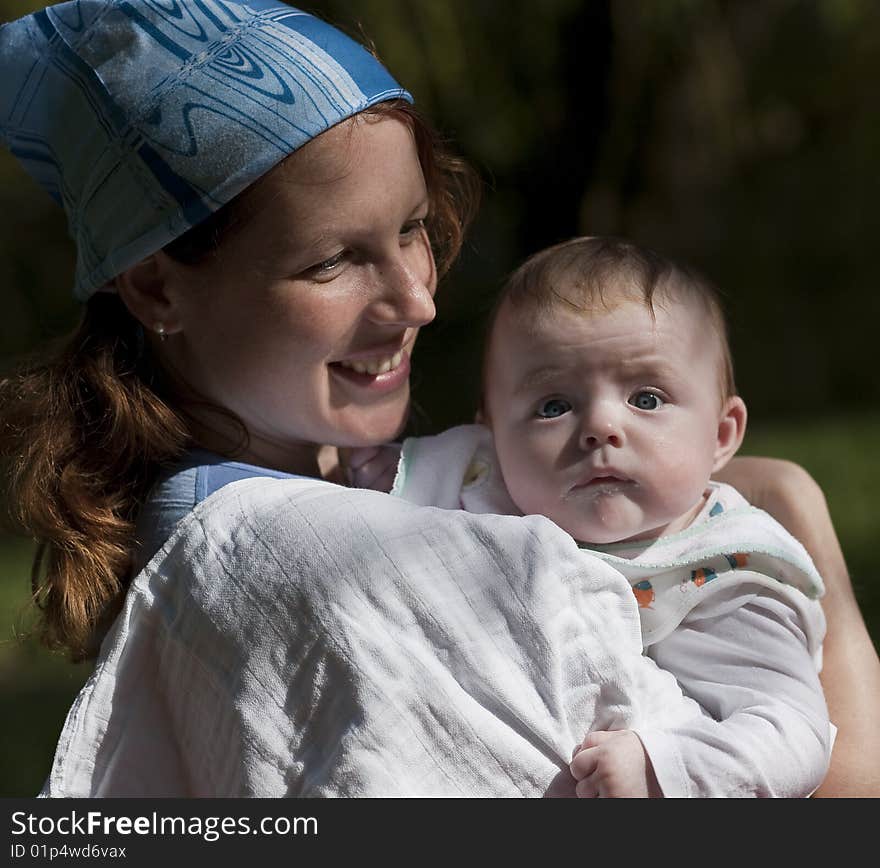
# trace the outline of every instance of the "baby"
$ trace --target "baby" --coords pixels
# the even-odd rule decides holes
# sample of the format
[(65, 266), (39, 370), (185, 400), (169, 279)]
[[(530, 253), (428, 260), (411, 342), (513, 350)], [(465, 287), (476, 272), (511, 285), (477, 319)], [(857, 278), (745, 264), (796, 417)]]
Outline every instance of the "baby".
[[(482, 425), (461, 426), (434, 437), (406, 440), (391, 493), (415, 503), (474, 511), (546, 516), (628, 578), (640, 610), (646, 654), (675, 675), (682, 687), (718, 725), (715, 730), (593, 732), (578, 747), (570, 767), (578, 796), (719, 795), (808, 795), (820, 782), (830, 754), (831, 733), (818, 676), (824, 620), (817, 601), (823, 585), (803, 547), (767, 514), (750, 506), (733, 488), (709, 480), (738, 450), (746, 427), (746, 406), (736, 392), (724, 318), (715, 290), (694, 273), (624, 240), (580, 237), (532, 256), (507, 282), (492, 317), (485, 354)], [(384, 460), (367, 452), (354, 456), (354, 483), (367, 484)], [(666, 770), (684, 767), (685, 786)]]

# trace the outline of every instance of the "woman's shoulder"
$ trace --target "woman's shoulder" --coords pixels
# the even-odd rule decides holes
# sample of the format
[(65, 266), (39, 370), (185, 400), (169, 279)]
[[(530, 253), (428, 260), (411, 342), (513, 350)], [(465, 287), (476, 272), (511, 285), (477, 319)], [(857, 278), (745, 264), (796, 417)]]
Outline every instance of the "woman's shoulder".
[(193, 479), (195, 503), (199, 503), (230, 483), (252, 478), (271, 478), (275, 479), (308, 478), (286, 472), (244, 462), (231, 460), (206, 450), (193, 450), (188, 454), (187, 465), (189, 472), (196, 471)]
[(228, 459), (203, 449), (194, 449), (189, 451), (173, 466), (160, 475), (138, 515), (136, 536), (140, 543), (139, 555), (136, 560), (134, 573), (138, 573), (153, 557), (174, 532), (176, 527), (200, 504), (232, 483), (247, 479), (268, 479), (301, 478), (285, 472)]

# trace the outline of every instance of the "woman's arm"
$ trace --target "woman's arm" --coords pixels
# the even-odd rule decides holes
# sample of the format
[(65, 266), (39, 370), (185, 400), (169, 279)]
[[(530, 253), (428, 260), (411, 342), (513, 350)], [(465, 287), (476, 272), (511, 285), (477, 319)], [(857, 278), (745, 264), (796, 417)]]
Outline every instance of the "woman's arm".
[(880, 793), (880, 699), (880, 662), (854, 595), (841, 548), (836, 536), (823, 492), (807, 472), (792, 462), (768, 458), (736, 457), (716, 478), (735, 486), (752, 503), (772, 514), (807, 548), (825, 581), (826, 594), (822, 602), (828, 625), (828, 633), (824, 643), (821, 679), (832, 720), (839, 728), (828, 775), (815, 795), (821, 797), (877, 797)]

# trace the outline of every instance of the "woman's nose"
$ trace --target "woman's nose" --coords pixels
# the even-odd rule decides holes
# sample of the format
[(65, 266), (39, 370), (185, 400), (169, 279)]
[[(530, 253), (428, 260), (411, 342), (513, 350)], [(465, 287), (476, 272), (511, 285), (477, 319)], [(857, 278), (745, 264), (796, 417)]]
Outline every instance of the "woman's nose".
[(376, 272), (377, 289), (376, 296), (369, 309), (369, 315), (372, 321), (385, 325), (399, 325), (414, 327), (425, 325), (434, 319), (436, 312), (434, 301), (435, 275), (433, 260), (415, 264), (401, 256), (385, 262)]
[(625, 438), (622, 424), (612, 409), (606, 406), (596, 406), (591, 408), (583, 423), (579, 439), (581, 448), (588, 450), (593, 450), (606, 445), (616, 448), (623, 447)]

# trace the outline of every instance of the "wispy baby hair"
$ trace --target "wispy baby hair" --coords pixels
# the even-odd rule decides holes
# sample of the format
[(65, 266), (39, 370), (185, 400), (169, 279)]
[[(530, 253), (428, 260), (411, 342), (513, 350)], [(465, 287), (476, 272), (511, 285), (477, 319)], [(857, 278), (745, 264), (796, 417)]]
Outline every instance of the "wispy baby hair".
[(489, 325), (490, 334), (499, 310), (506, 303), (518, 311), (537, 314), (561, 306), (589, 314), (598, 310), (609, 310), (622, 300), (641, 300), (653, 314), (656, 304), (683, 302), (701, 304), (721, 351), (720, 386), (722, 401), (737, 394), (726, 321), (719, 292), (708, 280), (693, 268), (675, 262), (648, 248), (618, 237), (598, 236), (575, 238), (547, 248), (531, 256), (508, 278), (497, 300)]

